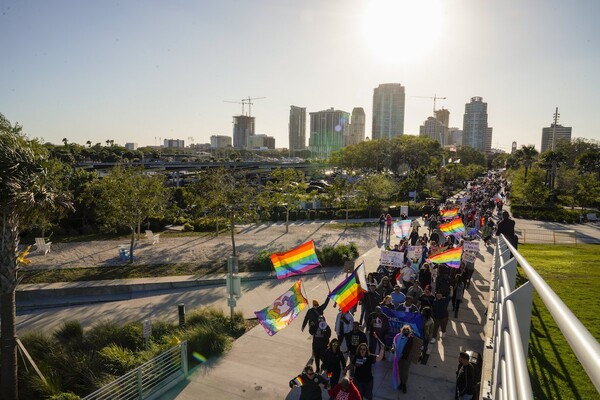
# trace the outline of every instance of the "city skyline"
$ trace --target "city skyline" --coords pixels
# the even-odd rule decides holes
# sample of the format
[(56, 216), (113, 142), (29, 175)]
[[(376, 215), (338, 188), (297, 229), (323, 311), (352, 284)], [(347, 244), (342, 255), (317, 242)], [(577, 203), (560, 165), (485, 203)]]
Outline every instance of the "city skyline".
[(450, 110), (449, 127), (461, 127), (465, 104), (473, 97), (482, 97), (489, 107), (488, 125), (494, 127), (492, 146), (510, 152), (511, 144), (540, 146), (540, 130), (550, 124), (556, 106), (561, 109), (561, 122), (573, 129), (574, 136), (600, 140), (594, 117), (600, 83), (596, 76), (600, 63), (600, 29), (593, 18), (600, 10), (599, 2), (581, 0), (570, 2), (533, 0), (519, 3), (427, 0), (418, 2), (401, 0), (347, 1), (285, 3), (273, 1), (204, 3), (185, 0), (174, 5), (155, 2), (83, 2), (63, 1), (4, 2), (0, 7), (0, 42), (6, 54), (0, 77), (0, 112), (12, 122), (22, 124), (27, 134), (58, 144), (64, 138), (76, 143), (113, 141), (155, 145), (159, 138), (209, 143), (212, 135), (233, 136), (232, 117), (239, 114), (239, 105), (223, 102), (250, 97), (265, 97), (252, 106), (252, 116), (256, 118), (255, 133), (274, 137), (278, 148), (288, 147), (290, 106), (295, 104), (311, 113), (332, 108), (349, 111), (361, 106), (366, 113), (365, 136), (372, 138), (372, 91), (383, 83), (400, 83), (405, 89), (404, 134), (418, 135), (420, 125), (432, 115), (433, 101), (424, 97), (438, 96), (436, 108)]

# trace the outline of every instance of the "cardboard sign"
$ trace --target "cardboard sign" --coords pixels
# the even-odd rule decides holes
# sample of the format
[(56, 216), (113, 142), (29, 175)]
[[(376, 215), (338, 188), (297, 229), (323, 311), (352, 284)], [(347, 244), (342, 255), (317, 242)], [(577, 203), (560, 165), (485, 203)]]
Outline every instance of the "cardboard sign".
[(408, 252), (407, 257), (411, 260), (415, 258), (420, 260), (422, 256), (422, 246), (408, 246), (407, 251)]
[(475, 253), (467, 252), (463, 252), (462, 257), (463, 261), (473, 263), (476, 261), (477, 256)]
[(479, 253), (479, 241), (464, 241), (463, 244), (463, 250), (466, 251), (477, 253)]
[(382, 251), (380, 257), (380, 265), (386, 266), (401, 267), (403, 266), (404, 256), (404, 252), (388, 251)]

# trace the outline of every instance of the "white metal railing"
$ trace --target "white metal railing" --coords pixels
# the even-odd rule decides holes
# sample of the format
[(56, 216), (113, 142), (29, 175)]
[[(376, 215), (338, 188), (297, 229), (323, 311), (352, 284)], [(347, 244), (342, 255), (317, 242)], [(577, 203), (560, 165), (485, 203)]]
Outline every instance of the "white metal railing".
[(187, 357), (187, 342), (185, 341), (180, 344), (170, 349), (114, 381), (83, 398), (82, 400), (103, 400), (156, 399), (173, 386), (186, 378), (188, 372)]
[(519, 237), (519, 242), (523, 244), (573, 244), (577, 245), (577, 232), (573, 230), (566, 230), (558, 229), (560, 230), (538, 229), (523, 229), (516, 231), (516, 232)]
[[(491, 353), (491, 362), (484, 359), (484, 376), (482, 376), (481, 399), (533, 399), (531, 384), (527, 363), (533, 293), (534, 288), (549, 311), (596, 388), (600, 393), (600, 345), (597, 341), (542, 278), (506, 239), (502, 234), (496, 245), (492, 269), (491, 298), (493, 305), (488, 318), (493, 325), (486, 340), (486, 354)], [(528, 282), (515, 289), (518, 262), (528, 278)]]

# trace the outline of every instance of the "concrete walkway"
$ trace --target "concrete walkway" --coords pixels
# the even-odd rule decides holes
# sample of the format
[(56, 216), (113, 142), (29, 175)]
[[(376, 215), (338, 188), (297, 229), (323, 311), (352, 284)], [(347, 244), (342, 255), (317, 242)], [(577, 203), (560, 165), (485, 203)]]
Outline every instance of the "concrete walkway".
[[(235, 342), (232, 349), (223, 357), (198, 367), (190, 373), (189, 378), (161, 397), (165, 399), (298, 399), (300, 389), (289, 390), (288, 381), (299, 373), (311, 357), (311, 338), (308, 332), (302, 332), (300, 328), (305, 311), (290, 326), (273, 336), (268, 336), (260, 324)], [(489, 283), (492, 248), (482, 247), (471, 287), (465, 294), (466, 300), (457, 320), (451, 317), (446, 336), (430, 347), (432, 351), (428, 365), (412, 364), (409, 377), (407, 399), (452, 399), (459, 351), (464, 350), (474, 350), (481, 353), (483, 348), (485, 315), (489, 301)], [(391, 361), (383, 360), (374, 366), (375, 384), (374, 399), (397, 399), (404, 395), (391, 387)], [(310, 301), (317, 298), (322, 303), (328, 292), (326, 283), (316, 284), (311, 282), (314, 286), (305, 288)], [(362, 257), (369, 272), (375, 270), (378, 264), (380, 249), (375, 246)], [(325, 312), (326, 318), (332, 325), (338, 310), (329, 306)], [(296, 279), (289, 279), (291, 285)], [(338, 283), (330, 282), (332, 287)], [(328, 398), (324, 391), (323, 398)]]

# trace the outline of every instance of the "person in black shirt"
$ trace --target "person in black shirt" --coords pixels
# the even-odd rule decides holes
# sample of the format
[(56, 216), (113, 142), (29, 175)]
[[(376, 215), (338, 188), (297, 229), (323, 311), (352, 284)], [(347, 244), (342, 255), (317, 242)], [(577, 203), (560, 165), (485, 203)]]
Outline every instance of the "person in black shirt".
[(475, 369), (469, 360), (470, 358), (468, 353), (461, 352), (459, 356), (459, 363), (457, 371), (455, 400), (471, 400), (475, 393)]
[(348, 348), (348, 353), (351, 355), (357, 354), (356, 353), (357, 348), (360, 343), (367, 343), (367, 336), (358, 328), (360, 327), (359, 322), (355, 321), (353, 323), (353, 330), (346, 335), (346, 344)]
[(514, 246), (515, 242), (514, 238), (515, 236), (515, 221), (510, 218), (508, 211), (502, 211), (502, 220), (497, 224), (496, 231), (496, 236), (503, 234), (508, 241)]
[(301, 388), (300, 400), (322, 400), (322, 390), (328, 383), (328, 381), (320, 375), (315, 374), (312, 365), (307, 365), (302, 373), (289, 381), (289, 387), (293, 389), (299, 387)]
[(328, 295), (323, 305), (319, 306), (319, 302), (317, 300), (313, 300), (313, 307), (308, 310), (306, 314), (302, 325), (301, 329), (303, 332), (307, 324), (309, 325), (309, 332), (312, 336), (317, 329), (319, 320), (319, 316), (322, 316), (324, 311), (328, 304), (330, 299)]
[(328, 372), (328, 377), (331, 373), (329, 380), (332, 387), (338, 384), (339, 382), (341, 372), (346, 366), (346, 359), (344, 355), (341, 351), (339, 347), (340, 345), (338, 339), (333, 338), (331, 341), (328, 348), (325, 353), (323, 361), (323, 369)]

